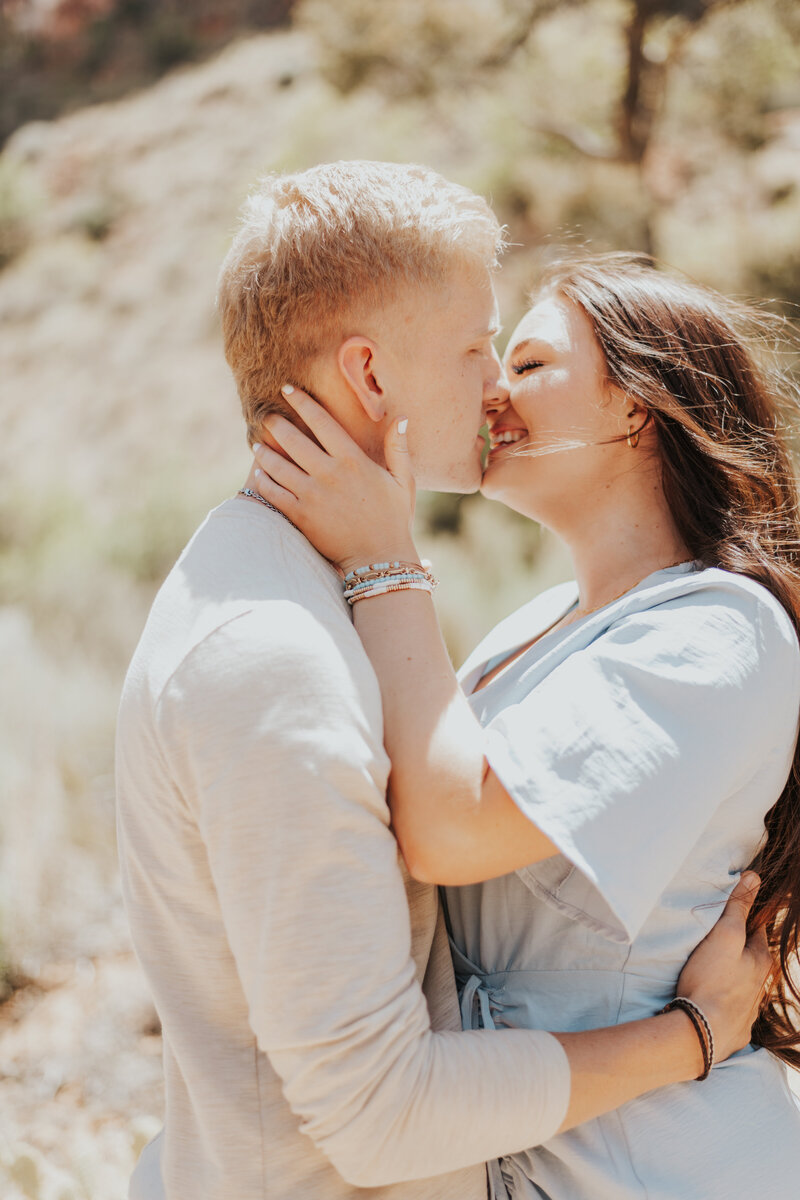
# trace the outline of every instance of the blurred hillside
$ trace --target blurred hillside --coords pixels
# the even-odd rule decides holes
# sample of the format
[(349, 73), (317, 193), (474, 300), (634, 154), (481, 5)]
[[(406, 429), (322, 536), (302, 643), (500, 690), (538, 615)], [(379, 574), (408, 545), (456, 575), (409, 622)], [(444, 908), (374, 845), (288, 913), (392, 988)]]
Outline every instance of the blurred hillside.
[[(28, 1138), (67, 1174), (76, 1197), (115, 1197), (141, 1131), (133, 1118), (158, 1111), (157, 1028), (128, 957), (114, 858), (112, 755), (114, 717), (122, 676), (155, 589), (199, 518), (240, 484), (248, 463), (235, 393), (223, 360), (214, 309), (215, 277), (248, 186), (260, 173), (353, 156), (422, 161), (491, 196), (514, 242), (498, 286), (507, 329), (521, 312), (536, 265), (562, 243), (625, 248), (651, 245), (664, 260), (725, 291), (751, 293), (786, 307), (800, 302), (800, 55), (789, 0), (712, 5), (694, 24), (673, 5), (640, 43), (648, 61), (666, 64), (652, 88), (646, 154), (627, 158), (614, 149), (628, 63), (631, 6), (615, 0), (549, 6), (502, 61), (486, 53), (519, 6), (499, 0), (304, 2), (294, 29), (236, 39), (207, 61), (173, 70), (144, 90), (15, 130), (0, 156), (0, 652), (4, 664), (0, 730), (0, 925), (7, 1034), (0, 1020), (0, 1117), (10, 1139)], [(420, 504), (420, 536), (443, 578), (438, 601), (452, 652), (460, 658), (493, 621), (570, 569), (552, 540), (477, 498), (430, 497)], [(48, 1174), (34, 1156), (15, 1170), (22, 1180)], [(45, 1195), (45, 1184), (17, 1184), (9, 1195)], [(45, 1011), (53, 1015), (46, 1041), (41, 1023)], [(42, 1054), (59, 1067), (42, 1072)]]
[(149, 85), (178, 64), (204, 59), (242, 32), (281, 27), (288, 23), (294, 0), (5, 0), (0, 7), (0, 146), (18, 126), (36, 119), (49, 119), (89, 103), (117, 98), (132, 90)]

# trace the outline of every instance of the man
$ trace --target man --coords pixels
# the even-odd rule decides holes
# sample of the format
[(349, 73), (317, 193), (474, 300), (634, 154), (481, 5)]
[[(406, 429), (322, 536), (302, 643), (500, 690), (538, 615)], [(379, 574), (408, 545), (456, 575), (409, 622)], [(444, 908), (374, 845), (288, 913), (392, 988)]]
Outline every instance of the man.
[[(301, 1197), (337, 1200), (365, 1187), (382, 1200), (475, 1200), (486, 1195), (485, 1160), (529, 1146), (657, 1085), (698, 1074), (698, 1046), (682, 1012), (601, 1033), (561, 1036), (518, 1030), (461, 1032), (447, 942), (434, 890), (409, 881), (389, 828), (379, 689), (350, 619), (338, 576), (281, 514), (240, 495), (209, 514), (159, 593), (125, 683), (118, 735), (119, 833), (124, 892), (135, 944), (163, 1023), (166, 1088), (165, 1130), (145, 1152), (130, 1187), (134, 1200), (267, 1200)], [(483, 200), (421, 168), (349, 162), (266, 181), (251, 199), (221, 275), (219, 297), (226, 353), (237, 382), (251, 442), (264, 439), (262, 419), (284, 405), (279, 386), (292, 380), (317, 393), (366, 450), (379, 459), (386, 421), (402, 411), (411, 415), (410, 451), (419, 485), (470, 492), (479, 484), (482, 413), (504, 388), (493, 344), (497, 318), (491, 279), (502, 240), (498, 224)]]

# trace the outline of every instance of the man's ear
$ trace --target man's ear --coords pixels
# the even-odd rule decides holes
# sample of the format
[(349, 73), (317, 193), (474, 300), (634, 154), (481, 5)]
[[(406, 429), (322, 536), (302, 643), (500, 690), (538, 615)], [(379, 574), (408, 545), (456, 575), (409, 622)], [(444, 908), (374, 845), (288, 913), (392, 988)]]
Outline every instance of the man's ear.
[(375, 423), (382, 421), (386, 414), (386, 405), (384, 392), (378, 377), (376, 360), (377, 346), (371, 339), (357, 335), (347, 339), (339, 348), (337, 359), (339, 369), (367, 416)]

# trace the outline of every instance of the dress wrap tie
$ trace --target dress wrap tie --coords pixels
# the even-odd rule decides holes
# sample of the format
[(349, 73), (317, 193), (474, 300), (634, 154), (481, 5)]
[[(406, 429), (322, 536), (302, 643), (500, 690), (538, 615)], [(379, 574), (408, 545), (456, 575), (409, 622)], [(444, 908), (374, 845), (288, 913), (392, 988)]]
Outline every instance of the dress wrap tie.
[[(486, 1029), (495, 1030), (497, 1026), (492, 1015), (489, 989), (481, 976), (473, 971), (465, 981), (461, 995), (461, 1017), (463, 1030)], [(487, 1163), (487, 1174), (489, 1193), (489, 1200), (511, 1200), (511, 1196), (506, 1185), (500, 1161), (494, 1160)], [(453, 945), (457, 971), (460, 964), (463, 969), (469, 961)]]
[[(485, 985), (478, 975), (472, 974), (467, 981), (462, 992), (461, 1003), (461, 1017), (463, 1029), (474, 1029), (481, 1028), (494, 1030), (496, 1026), (491, 1013), (489, 994)], [(480, 1024), (476, 1023), (476, 999), (478, 1003), (477, 1007), (480, 1017)]]

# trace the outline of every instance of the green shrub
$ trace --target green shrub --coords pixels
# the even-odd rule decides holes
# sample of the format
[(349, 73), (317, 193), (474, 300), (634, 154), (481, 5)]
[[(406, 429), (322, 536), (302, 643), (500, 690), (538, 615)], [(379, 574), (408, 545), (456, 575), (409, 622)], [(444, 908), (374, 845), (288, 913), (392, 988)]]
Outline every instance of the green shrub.
[(38, 191), (29, 173), (20, 165), (9, 160), (7, 156), (0, 156), (0, 269), (6, 266), (25, 250), (30, 241), (32, 221), (40, 202)]

